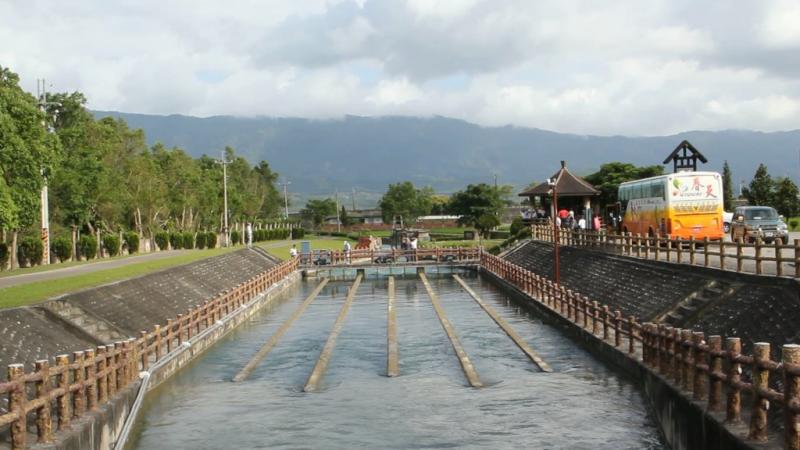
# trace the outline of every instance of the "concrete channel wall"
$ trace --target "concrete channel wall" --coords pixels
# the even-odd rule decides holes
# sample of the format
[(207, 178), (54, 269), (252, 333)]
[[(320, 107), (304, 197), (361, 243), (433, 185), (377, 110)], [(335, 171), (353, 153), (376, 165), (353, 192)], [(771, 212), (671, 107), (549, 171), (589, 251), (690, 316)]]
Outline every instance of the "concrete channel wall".
[[(151, 389), (173, 374), (264, 305), (280, 295), (300, 277), (295, 271), (286, 277), (285, 263), (277, 267), (273, 258), (253, 249), (240, 251), (152, 274), (75, 293), (34, 306), (0, 311), (0, 364), (22, 364), (19, 369), (33, 377), (33, 362), (72, 352), (93, 352), (107, 344), (120, 351), (120, 342), (126, 342), (125, 353), (120, 353), (118, 358), (136, 359), (143, 349), (142, 362), (150, 360), (155, 351), (155, 364), (151, 366), (147, 378), (147, 389)], [(107, 402), (100, 401), (95, 411), (77, 415), (65, 432), (55, 434), (53, 444), (28, 445), (32, 448), (111, 448), (133, 405), (141, 386), (135, 374), (125, 369), (125, 385)], [(159, 330), (159, 325), (188, 310), (183, 308), (193, 308), (194, 314), (186, 315), (184, 322), (175, 322), (175, 335), (149, 332), (148, 337), (139, 337), (141, 328)], [(12, 441), (9, 427), (0, 427), (0, 449), (7, 448)], [(7, 402), (14, 396), (2, 394), (0, 398), (0, 418), (15, 408)], [(86, 389), (94, 389), (95, 403), (100, 383), (92, 381), (78, 396), (85, 402)], [(92, 363), (81, 376), (90, 377), (99, 367)], [(13, 385), (0, 383), (0, 390), (14, 393)], [(37, 441), (28, 428), (28, 443)], [(117, 375), (122, 376), (123, 366), (116, 364)], [(183, 345), (170, 348), (174, 338)], [(103, 375), (101, 381), (110, 384), (112, 379)], [(172, 350), (162, 357), (158, 356), (163, 350)], [(38, 418), (35, 428), (42, 429)], [(79, 369), (70, 369), (75, 377)], [(242, 302), (256, 294), (247, 304)]]
[[(560, 329), (602, 360), (609, 362), (640, 383), (644, 390), (663, 435), (670, 447), (677, 450), (690, 449), (727, 450), (750, 449), (755, 448), (737, 437), (736, 433), (746, 433), (746, 426), (726, 427), (723, 423), (724, 417), (706, 411), (702, 403), (692, 401), (684, 396), (667, 380), (647, 368), (644, 364), (585, 329), (576, 326), (573, 322), (537, 301), (510, 283), (482, 268), (481, 273), (488, 277), (512, 295), (519, 304), (536, 311), (538, 315), (545, 317), (548, 322)], [(762, 448), (775, 448), (767, 445)]]
[[(800, 284), (794, 279), (743, 274), (682, 264), (644, 260), (573, 247), (560, 247), (561, 285), (622, 312), (623, 316), (634, 315), (642, 320), (663, 323), (676, 327), (703, 331), (710, 335), (737, 336), (741, 338), (744, 349), (748, 352), (754, 342), (770, 342), (776, 345), (800, 342)], [(533, 241), (512, 250), (504, 258), (541, 276), (551, 278), (554, 258), (552, 244)]]
[[(292, 289), (300, 279), (300, 272), (295, 272), (254, 299), (223, 320), (218, 321), (212, 326), (169, 354), (149, 371), (149, 379), (145, 390), (149, 392), (175, 374), (256, 313), (263, 307), (280, 298), (291, 293)], [(127, 421), (135, 421), (136, 417), (129, 417), (131, 413), (138, 415), (139, 410), (133, 408), (138, 393), (141, 388), (142, 382), (136, 382), (98, 411), (73, 424), (71, 432), (60, 435), (54, 444), (47, 445), (38, 445), (31, 448), (38, 449), (83, 450), (109, 450), (113, 449)]]

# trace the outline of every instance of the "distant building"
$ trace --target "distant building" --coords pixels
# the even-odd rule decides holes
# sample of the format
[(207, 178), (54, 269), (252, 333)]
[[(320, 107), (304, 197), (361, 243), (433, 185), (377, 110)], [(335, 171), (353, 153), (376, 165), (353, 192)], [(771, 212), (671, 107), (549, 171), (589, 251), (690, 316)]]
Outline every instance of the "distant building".
[[(381, 209), (366, 209), (364, 210), (357, 210), (347, 211), (347, 216), (352, 224), (383, 224)], [(331, 216), (327, 216), (324, 221), (325, 224), (336, 225), (337, 223), (337, 218), (336, 214)]]

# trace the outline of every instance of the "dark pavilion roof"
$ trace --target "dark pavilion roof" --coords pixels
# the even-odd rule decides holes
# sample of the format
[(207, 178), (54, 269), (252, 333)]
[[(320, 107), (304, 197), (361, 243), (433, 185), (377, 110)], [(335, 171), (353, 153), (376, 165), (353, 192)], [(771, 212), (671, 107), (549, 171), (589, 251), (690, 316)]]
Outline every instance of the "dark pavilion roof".
[[(708, 162), (707, 158), (698, 150), (687, 140), (683, 140), (663, 162), (662, 164), (667, 164), (671, 161), (682, 156), (685, 157), (695, 157), (704, 163)], [(683, 155), (678, 154), (683, 150)]]
[[(551, 178), (557, 179), (556, 187), (558, 196), (592, 196), (599, 195), (600, 191), (590, 184), (581, 178), (571, 173), (566, 167), (566, 163), (561, 161), (562, 167)], [(543, 183), (519, 193), (518, 195), (531, 197), (541, 195), (550, 195), (551, 186), (546, 182)]]

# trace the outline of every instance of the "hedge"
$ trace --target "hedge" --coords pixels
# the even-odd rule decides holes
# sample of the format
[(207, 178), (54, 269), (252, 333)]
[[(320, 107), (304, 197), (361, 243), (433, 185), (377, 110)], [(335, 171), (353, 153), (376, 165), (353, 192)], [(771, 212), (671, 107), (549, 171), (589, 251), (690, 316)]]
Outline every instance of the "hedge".
[(22, 239), (18, 245), (17, 254), (20, 267), (29, 265), (30, 266), (41, 264), (43, 256), (43, 245), (41, 240), (35, 237), (30, 236)]
[(206, 247), (209, 248), (215, 248), (217, 243), (217, 234), (214, 232), (210, 232), (206, 233)]
[(230, 237), (232, 245), (236, 245), (241, 243), (241, 236), (238, 230), (235, 230), (230, 233)]
[(78, 254), (88, 260), (96, 257), (98, 248), (97, 242), (94, 236), (88, 235), (82, 235), (78, 242)]
[(160, 250), (168, 250), (169, 234), (166, 232), (161, 232), (157, 232), (154, 237), (156, 244)]
[(203, 249), (206, 247), (207, 239), (207, 233), (202, 232), (198, 232), (195, 238), (195, 247), (198, 249)]
[(170, 245), (173, 250), (177, 250), (183, 248), (183, 234), (179, 232), (170, 232), (169, 235), (169, 241)]
[(192, 232), (184, 232), (183, 235), (183, 248), (188, 249), (193, 249), (194, 247), (194, 233)]
[(109, 256), (113, 257), (118, 255), (120, 251), (120, 240), (118, 234), (110, 233), (103, 235), (102, 240), (103, 247)]
[(138, 252), (139, 248), (139, 236), (136, 232), (127, 232), (123, 234), (124, 243), (127, 248), (129, 254), (134, 254)]
[(70, 238), (65, 237), (61, 236), (54, 239), (51, 244), (51, 249), (60, 262), (66, 261), (70, 259), (72, 255), (72, 243)]
[(0, 243), (0, 269), (4, 269), (8, 261), (9, 257), (9, 250), (8, 245), (4, 243)]

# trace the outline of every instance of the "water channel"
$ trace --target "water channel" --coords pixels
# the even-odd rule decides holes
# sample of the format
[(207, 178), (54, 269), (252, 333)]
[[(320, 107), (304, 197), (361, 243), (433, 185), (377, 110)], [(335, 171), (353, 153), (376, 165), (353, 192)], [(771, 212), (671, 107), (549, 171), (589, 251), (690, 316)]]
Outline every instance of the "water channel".
[(283, 300), (274, 303), (215, 346), (198, 361), (149, 394), (130, 448), (153, 449), (282, 448), (558, 448), (659, 449), (665, 447), (637, 385), (587, 353), (556, 329), (510, 301), (506, 294), (479, 275), (461, 274), (469, 285), (504, 317), (555, 371), (542, 373), (449, 275), (429, 276), (429, 280), (485, 387), (476, 389), (469, 387), (452, 347), (437, 318), (424, 285), (414, 275), (396, 278), (397, 333), (400, 361), (400, 377), (386, 378), (387, 278), (369, 277), (360, 285), (318, 393), (304, 393), (303, 388), (350, 287), (350, 281), (331, 281), (246, 381), (234, 383), (230, 380), (315, 287), (320, 280), (303, 281)]

